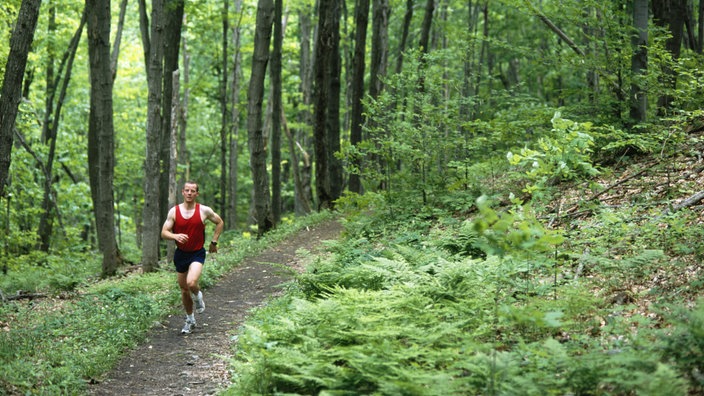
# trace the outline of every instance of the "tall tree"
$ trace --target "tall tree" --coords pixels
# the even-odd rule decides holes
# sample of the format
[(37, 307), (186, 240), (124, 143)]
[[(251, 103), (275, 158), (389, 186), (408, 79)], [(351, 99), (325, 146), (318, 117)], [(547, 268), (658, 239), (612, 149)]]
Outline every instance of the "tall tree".
[(163, 70), (162, 75), (163, 81), (162, 86), (163, 94), (161, 95), (162, 127), (160, 131), (160, 149), (159, 153), (160, 159), (160, 186), (159, 191), (160, 197), (159, 206), (160, 220), (165, 219), (169, 208), (168, 201), (169, 182), (170, 136), (170, 124), (173, 99), (179, 96), (172, 93), (173, 86), (179, 86), (173, 83), (174, 72), (179, 69), (179, 59), (181, 35), (185, 3), (185, 0), (163, 0), (163, 33), (162, 37), (163, 53)]
[(90, 108), (88, 132), (88, 152), (89, 174), (99, 248), (103, 256), (102, 265), (102, 277), (115, 275), (119, 262), (119, 254), (116, 241), (115, 230), (113, 182), (114, 172), (114, 135), (113, 112), (113, 83), (110, 53), (110, 35), (111, 19), (110, 0), (86, 0), (86, 5), (88, 32), (88, 43), (90, 63)]
[(318, 34), (315, 47), (314, 88), (314, 124), (315, 166), (316, 189), (318, 200), (318, 209), (331, 209), (334, 205), (334, 200), (339, 197), (341, 178), (337, 173), (338, 169), (334, 162), (334, 153), (339, 145), (339, 77), (340, 66), (339, 41), (339, 28), (340, 6), (338, 0), (321, 1), (319, 5)]
[[(388, 32), (390, 11), (389, 0), (373, 0), (373, 20), (370, 67), (370, 72), (369, 95), (373, 98), (377, 98), (381, 93), (383, 89), (383, 79), (386, 75), (387, 71), (389, 48)], [(397, 69), (396, 73), (400, 73), (401, 69)]]
[[(364, 94), (366, 40), (369, 11), (369, 0), (357, 0), (355, 7), (355, 46), (352, 61), (351, 96), (350, 133), (350, 144), (354, 146), (358, 145), (362, 140), (363, 114), (363, 106), (362, 101)], [(362, 193), (361, 181), (359, 176), (359, 172), (355, 171), (350, 174), (348, 187), (350, 191), (360, 194)], [(354, 161), (353, 168), (360, 168), (359, 161)]]
[(2, 87), (0, 91), (0, 197), (4, 196), (4, 192), (8, 177), (11, 160), (11, 151), (13, 144), (13, 131), (21, 97), (23, 76), (25, 72), (28, 56), (34, 36), (40, 8), (41, 0), (22, 0), (16, 23), (10, 41), (10, 50), (5, 69)]
[(272, 26), (275, 12), (274, 0), (258, 0), (251, 73), (248, 91), (248, 116), (247, 120), (248, 138), (248, 143), (250, 154), (250, 162), (254, 187), (253, 196), (259, 237), (270, 230), (274, 225), (271, 212), (270, 202), (271, 202), (266, 160), (267, 154), (263, 128), (262, 108), (267, 65), (269, 60), (269, 49), (272, 33)]
[[(228, 94), (229, 64), (230, 60), (228, 52), (229, 46), (229, 36), (230, 32), (229, 21), (229, 4), (230, 0), (224, 0), (222, 12), (222, 29), (221, 46), (222, 56), (220, 70), (220, 95), (219, 95), (221, 115), (220, 140), (220, 209), (220, 213), (223, 219), (228, 219), (228, 199), (227, 195), (228, 191), (228, 152), (229, 146), (228, 142), (230, 117)], [(226, 222), (226, 227), (230, 228), (235, 225)]]
[(163, 41), (164, 5), (164, 0), (152, 0), (151, 25), (150, 27), (145, 0), (140, 0), (140, 24), (146, 64), (148, 88), (146, 138), (144, 172), (143, 236), (142, 241), (142, 264), (145, 272), (154, 272), (158, 268), (160, 233), (160, 170), (160, 140), (163, 126), (162, 117), (162, 95), (164, 51)]
[(313, 119), (311, 110), (313, 101), (312, 97), (314, 53), (311, 49), (311, 37), (313, 37), (313, 26), (311, 16), (314, 13), (303, 5), (298, 14), (300, 38), (300, 50), (299, 69), (301, 100), (301, 108), (298, 114), (298, 124), (305, 126), (296, 130), (289, 139), (293, 139), (289, 146), (296, 146), (301, 152), (302, 165), (299, 169), (299, 183), (294, 184), (295, 192), (295, 210), (298, 215), (305, 215), (311, 211), (313, 197), (311, 184), (312, 176), (312, 169), (309, 152), (310, 142), (309, 131), (304, 127), (313, 124)]
[[(406, 12), (405, 12), (402, 26), (401, 37), (399, 45), (399, 52), (396, 65), (395, 73), (399, 74), (402, 70), (404, 53), (405, 52), (414, 10), (414, 0), (406, 0)], [(375, 6), (376, 4), (378, 0), (375, 0)]]
[(272, 167), (272, 217), (274, 224), (278, 224), (281, 219), (282, 201), (281, 192), (281, 115), (283, 110), (282, 99), (282, 56), (283, 34), (283, 0), (275, 0), (275, 10), (273, 33), (273, 49), (271, 67), (270, 69), (271, 75), (270, 79), (272, 88), (272, 96), (271, 100), (272, 104), (271, 143)]
[[(178, 155), (178, 164), (183, 166), (183, 171), (179, 172), (179, 180), (177, 184), (181, 186), (190, 179), (190, 175), (189, 152), (186, 146), (186, 137), (188, 114), (188, 107), (190, 96), (190, 70), (191, 58), (188, 43), (184, 35), (181, 42), (182, 50), (183, 80), (184, 84), (182, 100), (180, 100), (179, 115)], [(184, 25), (187, 17), (184, 13)]]
[(648, 19), (648, 0), (633, 0), (633, 22), (635, 30), (632, 38), (633, 52), (631, 63), (632, 82), (631, 87), (630, 117), (635, 122), (646, 122), (647, 100), (647, 93), (641, 88), (641, 84), (638, 80), (647, 70)]
[[(653, 19), (655, 24), (665, 29), (671, 33), (665, 43), (665, 47), (675, 61), (680, 57), (684, 26), (686, 15), (686, 0), (653, 0), (652, 5)], [(673, 94), (666, 92), (659, 97), (658, 102), (658, 111), (662, 114), (668, 110), (671, 105), (674, 98)], [(666, 65), (663, 71), (667, 80), (665, 86), (671, 90), (675, 90), (677, 79), (676, 71), (673, 68)]]
[(235, 228), (237, 224), (238, 179), (239, 139), (239, 126), (240, 122), (239, 101), (241, 82), (240, 84), (241, 73), (241, 23), (243, 14), (242, 9), (242, 0), (235, 0), (235, 11), (238, 16), (237, 22), (233, 27), (233, 61), (231, 106), (231, 119), (229, 131), (229, 178), (228, 210), (226, 213), (226, 223), (231, 228)]

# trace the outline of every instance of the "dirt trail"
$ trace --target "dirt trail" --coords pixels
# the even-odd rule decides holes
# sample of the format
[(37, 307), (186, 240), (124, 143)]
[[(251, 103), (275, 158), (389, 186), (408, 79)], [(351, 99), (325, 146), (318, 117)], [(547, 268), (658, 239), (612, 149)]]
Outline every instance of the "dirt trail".
[(341, 225), (333, 220), (303, 230), (256, 256), (245, 260), (215, 285), (204, 291), (205, 313), (196, 315), (197, 323), (196, 331), (188, 336), (179, 334), (185, 318), (182, 314), (172, 315), (155, 328), (144, 343), (131, 352), (101, 382), (89, 386), (88, 393), (92, 395), (189, 395), (213, 395), (228, 386), (230, 382), (228, 359), (232, 352), (233, 334), (242, 323), (251, 309), (260, 305), (270, 297), (280, 292), (279, 286), (289, 278), (271, 263), (281, 264), (294, 268), (298, 267), (297, 250), (302, 248), (314, 252), (322, 241), (336, 239), (341, 231)]

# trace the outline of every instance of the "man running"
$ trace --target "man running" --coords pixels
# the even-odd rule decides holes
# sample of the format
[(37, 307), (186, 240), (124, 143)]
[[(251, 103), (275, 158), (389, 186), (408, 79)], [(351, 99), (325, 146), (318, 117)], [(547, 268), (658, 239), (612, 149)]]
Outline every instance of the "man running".
[(206, 254), (204, 246), (205, 240), (205, 219), (215, 223), (215, 229), (208, 249), (209, 253), (217, 253), (217, 241), (224, 227), (224, 223), (220, 216), (209, 207), (195, 202), (199, 192), (197, 183), (190, 181), (185, 183), (182, 190), (183, 202), (171, 208), (163, 225), (161, 235), (163, 239), (175, 241), (177, 246), (174, 256), (174, 263), (178, 276), (178, 283), (181, 289), (182, 302), (186, 313), (186, 321), (181, 333), (188, 334), (192, 332), (196, 325), (193, 309), (195, 304), (195, 310), (201, 314), (205, 309), (202, 292), (199, 287), (199, 279), (202, 272)]

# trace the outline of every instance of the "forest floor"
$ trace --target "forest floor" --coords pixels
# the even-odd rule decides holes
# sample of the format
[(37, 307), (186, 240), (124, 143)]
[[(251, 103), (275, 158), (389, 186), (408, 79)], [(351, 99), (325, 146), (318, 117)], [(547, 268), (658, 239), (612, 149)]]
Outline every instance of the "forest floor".
[[(302, 258), (297, 253), (300, 249), (315, 253), (321, 246), (321, 241), (337, 239), (343, 227), (336, 221), (330, 220), (300, 231), (283, 241), (253, 257), (246, 259), (213, 286), (204, 291), (205, 313), (196, 314), (197, 326), (194, 332), (184, 336), (180, 332), (184, 322), (184, 314), (180, 313), (169, 316), (151, 331), (144, 343), (128, 353), (106, 377), (89, 386), (88, 393), (92, 395), (186, 395), (190, 396), (215, 394), (229, 386), (231, 382), (229, 362), (236, 339), (235, 333), (245, 320), (249, 312), (282, 292), (280, 286), (292, 277), (279, 268), (281, 264), (299, 271), (303, 269)], [(217, 253), (207, 259), (217, 261)], [(220, 254), (228, 254), (222, 248)], [(203, 270), (207, 271), (207, 261)]]

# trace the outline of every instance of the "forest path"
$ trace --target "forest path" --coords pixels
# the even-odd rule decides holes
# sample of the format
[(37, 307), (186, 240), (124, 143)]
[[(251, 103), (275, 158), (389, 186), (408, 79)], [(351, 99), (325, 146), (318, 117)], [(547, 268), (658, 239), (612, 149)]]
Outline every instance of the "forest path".
[[(171, 315), (151, 331), (144, 343), (133, 350), (100, 382), (89, 386), (88, 395), (212, 395), (226, 388), (230, 383), (228, 360), (232, 355), (233, 334), (243, 323), (249, 312), (280, 292), (280, 285), (292, 277), (275, 266), (282, 265), (297, 269), (301, 267), (296, 253), (300, 248), (313, 252), (320, 247), (322, 241), (337, 239), (342, 228), (339, 222), (332, 220), (301, 230), (274, 246), (250, 258), (246, 259), (213, 286), (203, 291), (207, 310), (202, 314), (196, 314), (197, 328), (191, 335), (181, 335), (180, 331), (184, 321), (184, 314)], [(207, 272), (207, 261), (218, 258), (209, 256), (204, 267)]]

